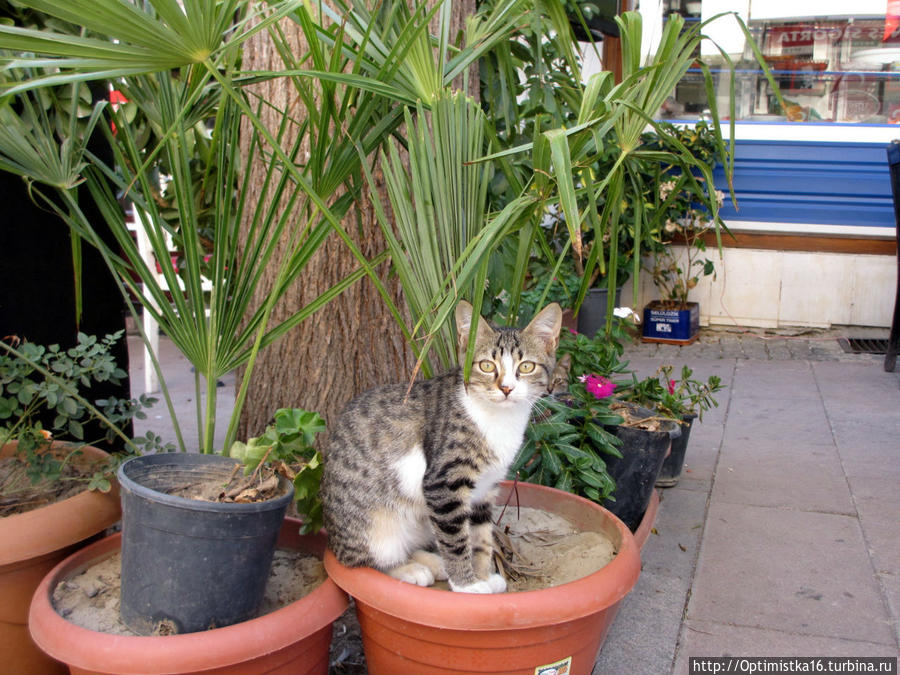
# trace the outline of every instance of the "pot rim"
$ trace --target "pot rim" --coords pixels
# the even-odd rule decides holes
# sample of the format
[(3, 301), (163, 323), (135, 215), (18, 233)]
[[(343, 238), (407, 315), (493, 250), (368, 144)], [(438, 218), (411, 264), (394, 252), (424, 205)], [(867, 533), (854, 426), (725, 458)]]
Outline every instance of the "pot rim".
[(284, 508), (293, 498), (293, 483), (283, 476), (279, 476), (279, 481), (284, 489), (284, 494), (263, 501), (242, 503), (232, 502), (211, 502), (191, 499), (175, 495), (168, 494), (144, 485), (128, 475), (128, 471), (148, 465), (164, 464), (175, 458), (196, 462), (198, 464), (241, 464), (237, 459), (213, 454), (175, 453), (163, 453), (152, 455), (143, 455), (130, 458), (121, 464), (117, 472), (117, 478), (122, 490), (133, 494), (142, 499), (190, 511), (207, 512), (220, 512), (224, 510), (240, 513), (256, 513)]
[[(400, 581), (372, 568), (349, 568), (339, 563), (330, 549), (325, 552), (325, 568), (337, 584), (357, 600), (391, 616), (433, 627), (463, 630), (499, 630), (542, 627), (566, 622), (596, 613), (619, 602), (634, 587), (640, 572), (640, 553), (633, 535), (624, 523), (600, 505), (576, 495), (540, 485), (517, 482), (521, 505), (525, 507), (553, 502), (585, 506), (602, 519), (605, 533), (612, 536), (617, 552), (612, 561), (598, 571), (581, 578), (552, 588), (497, 594), (469, 594), (422, 587)], [(513, 483), (505, 480), (500, 487), (511, 488)]]
[(696, 301), (689, 301), (685, 303), (686, 307), (683, 308), (679, 307), (672, 308), (666, 307), (666, 301), (659, 299), (655, 299), (650, 301), (645, 305), (644, 309), (668, 309), (672, 311), (690, 311), (694, 307), (699, 307), (700, 303)]
[[(13, 565), (52, 553), (87, 539), (111, 526), (119, 520), (121, 513), (118, 482), (113, 477), (110, 491), (106, 493), (92, 491), (87, 489), (66, 499), (23, 513), (0, 518), (0, 540), (4, 543), (0, 549), (0, 566)], [(87, 455), (99, 459), (108, 457), (108, 453), (94, 446), (81, 444), (80, 448)], [(11, 441), (0, 447), (0, 457), (5, 457), (12, 453), (18, 441)]]
[[(665, 428), (657, 431), (646, 430), (634, 427), (627, 428), (639, 430), (647, 434), (665, 436), (671, 439), (678, 438), (681, 434), (681, 425), (678, 419), (670, 418), (665, 422)], [(614, 405), (620, 405), (631, 409), (647, 417), (661, 414), (656, 411), (631, 401), (616, 400)], [(613, 428), (621, 426), (622, 425), (608, 425)]]
[[(348, 606), (347, 595), (329, 578), (306, 596), (266, 615), (226, 627), (192, 633), (164, 636), (121, 636), (94, 631), (69, 622), (56, 612), (52, 604), (52, 589), (63, 580), (118, 550), (121, 544), (121, 533), (117, 533), (76, 552), (62, 561), (42, 580), (33, 597), (28, 622), (32, 639), (47, 654), (72, 666), (96, 672), (130, 675), (148, 675), (220, 668), (278, 651), (331, 624)], [(281, 533), (288, 543), (299, 541), (301, 521), (295, 518), (285, 518)], [(316, 547), (314, 543), (307, 548), (314, 552)]]

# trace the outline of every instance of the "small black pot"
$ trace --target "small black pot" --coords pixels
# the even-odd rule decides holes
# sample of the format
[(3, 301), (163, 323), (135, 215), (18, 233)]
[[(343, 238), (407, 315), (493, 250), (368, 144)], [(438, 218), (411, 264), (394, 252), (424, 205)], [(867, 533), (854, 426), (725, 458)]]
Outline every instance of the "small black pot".
[(191, 500), (165, 493), (175, 487), (212, 478), (227, 483), (238, 462), (220, 455), (180, 454), (143, 455), (124, 462), (118, 472), (122, 501), (122, 583), (120, 607), (121, 618), (136, 634), (147, 635), (160, 630), (187, 633), (230, 625), (254, 617), (263, 596), (280, 527), (293, 494), (293, 484), (283, 478), (285, 493), (272, 500), (253, 503), (221, 503)]
[[(663, 425), (663, 430), (654, 431), (622, 426), (610, 426), (606, 428), (623, 442), (620, 448), (621, 458), (605, 457), (608, 472), (616, 484), (616, 489), (602, 505), (618, 517), (634, 532), (640, 523), (649, 503), (655, 484), (673, 439), (681, 434), (679, 422), (674, 420)], [(630, 407), (639, 415), (650, 417), (658, 413), (635, 405)]]
[[(605, 327), (608, 301), (608, 288), (590, 288), (577, 314), (577, 331), (589, 337), (593, 338), (600, 329)], [(615, 290), (615, 305), (620, 306), (621, 286)]]
[(698, 417), (695, 413), (682, 415), (681, 434), (672, 440), (671, 450), (664, 462), (658, 478), (655, 486), (664, 488), (676, 485), (681, 474), (693, 421)]

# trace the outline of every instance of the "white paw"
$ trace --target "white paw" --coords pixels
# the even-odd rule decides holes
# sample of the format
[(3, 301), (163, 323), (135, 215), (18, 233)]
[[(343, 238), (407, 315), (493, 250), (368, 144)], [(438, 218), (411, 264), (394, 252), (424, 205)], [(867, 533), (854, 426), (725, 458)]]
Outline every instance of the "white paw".
[(425, 587), (432, 586), (435, 580), (434, 576), (427, 566), (416, 562), (411, 562), (392, 569), (386, 572), (392, 577), (404, 582)]
[(429, 552), (420, 550), (413, 553), (411, 557), (411, 562), (419, 563), (427, 567), (433, 575), (434, 580), (439, 581), (447, 580), (448, 576), (444, 562), (439, 555)]
[(461, 585), (456, 585), (451, 579), (449, 583), (451, 590), (455, 592), (488, 594), (495, 593), (500, 593), (506, 591), (506, 582), (499, 574), (493, 574), (486, 580), (480, 580), (471, 584)]
[(507, 585), (505, 578), (500, 575), (495, 573), (496, 574), (491, 574), (487, 581), (491, 588), (491, 593), (502, 593), (506, 591)]
[(488, 581), (477, 581), (471, 584), (457, 585), (451, 579), (449, 583), (451, 590), (455, 592), (488, 594), (493, 592)]

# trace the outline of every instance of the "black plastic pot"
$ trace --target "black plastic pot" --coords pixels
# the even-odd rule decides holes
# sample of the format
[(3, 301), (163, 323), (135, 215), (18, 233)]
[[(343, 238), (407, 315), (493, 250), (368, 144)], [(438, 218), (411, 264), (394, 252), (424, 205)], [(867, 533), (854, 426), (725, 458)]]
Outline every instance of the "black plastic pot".
[[(622, 458), (605, 457), (608, 472), (616, 484), (615, 492), (602, 505), (622, 520), (632, 531), (636, 530), (650, 501), (653, 490), (671, 443), (681, 432), (678, 422), (674, 420), (663, 424), (663, 430), (653, 431), (619, 425), (607, 427), (608, 431), (615, 434), (623, 443), (619, 448)], [(630, 406), (639, 416), (648, 417), (656, 415), (653, 411), (634, 405)]]
[(672, 440), (671, 450), (664, 462), (656, 483), (656, 487), (671, 487), (676, 485), (682, 472), (685, 456), (693, 421), (698, 417), (695, 413), (682, 415), (681, 434)]
[[(589, 337), (594, 337), (598, 331), (606, 326), (606, 316), (608, 300), (608, 288), (591, 288), (586, 295), (577, 315), (577, 331)], [(620, 306), (621, 286), (615, 290), (615, 305)]]
[(187, 633), (229, 625), (255, 617), (264, 592), (280, 527), (293, 494), (293, 485), (284, 478), (284, 494), (272, 500), (253, 503), (221, 503), (193, 500), (168, 494), (173, 488), (210, 479), (228, 481), (237, 464), (235, 460), (215, 455), (181, 454), (159, 454), (133, 458), (123, 463), (118, 472), (122, 498), (122, 585), (120, 607), (121, 619), (136, 633), (143, 635), (159, 632)]

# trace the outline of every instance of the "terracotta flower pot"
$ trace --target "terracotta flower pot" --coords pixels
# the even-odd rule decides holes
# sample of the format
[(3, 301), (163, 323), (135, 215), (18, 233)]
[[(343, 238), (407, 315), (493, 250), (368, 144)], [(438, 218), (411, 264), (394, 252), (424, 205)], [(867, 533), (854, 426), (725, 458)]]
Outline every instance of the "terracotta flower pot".
[[(617, 552), (615, 559), (602, 569), (579, 580), (546, 589), (490, 595), (475, 595), (425, 588), (401, 582), (371, 568), (346, 568), (327, 550), (325, 558), (326, 569), (335, 582), (355, 598), (369, 673), (376, 675), (458, 673), (486, 672), (534, 675), (543, 666), (569, 664), (569, 675), (590, 674), (598, 651), (623, 598), (636, 583), (640, 570), (639, 552), (633, 536), (626, 526), (599, 505), (569, 493), (537, 485), (518, 483), (519, 505), (543, 509), (565, 517), (580, 529), (598, 531), (610, 535)], [(505, 482), (501, 494), (504, 501), (513, 484)]]
[(658, 513), (660, 502), (660, 498), (657, 491), (653, 489), (648, 504), (640, 523), (634, 533), (635, 540), (640, 550), (642, 550), (648, 539), (653, 529)]
[[(118, 486), (114, 483), (109, 493), (85, 491), (67, 499), (24, 513), (0, 518), (0, 634), (0, 649), (4, 669), (11, 673), (40, 673), (44, 675), (68, 672), (63, 666), (50, 658), (34, 645), (29, 636), (27, 622), (31, 599), (42, 578), (60, 561), (117, 521), (121, 513)], [(107, 458), (107, 453), (91, 446), (83, 446), (85, 456), (98, 459)], [(9, 443), (0, 448), (0, 458), (11, 456), (16, 450), (17, 443)]]
[[(252, 675), (258, 673), (327, 674), (332, 623), (348, 606), (347, 596), (329, 579), (304, 598), (263, 616), (218, 629), (168, 636), (123, 636), (97, 632), (70, 623), (55, 611), (51, 602), (53, 590), (60, 581), (121, 549), (121, 534), (97, 542), (66, 559), (44, 578), (34, 595), (29, 618), (32, 638), (47, 653), (69, 665), (72, 673), (134, 674), (189, 673)], [(285, 518), (279, 538), (279, 546), (322, 556), (325, 546), (324, 535), (299, 535), (300, 520)]]

